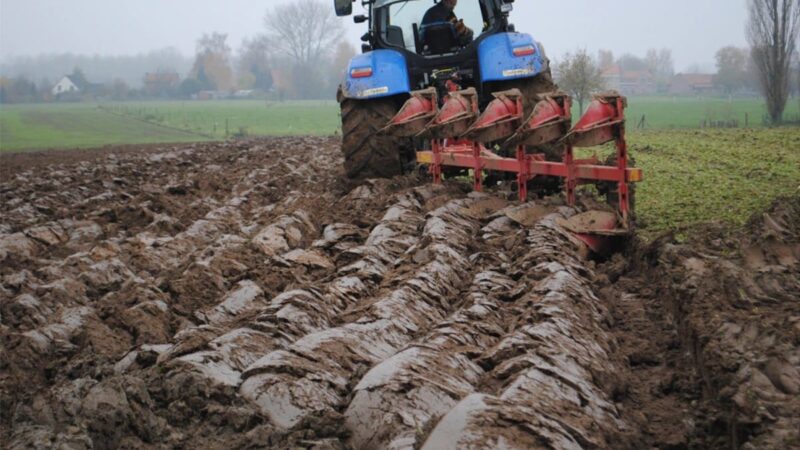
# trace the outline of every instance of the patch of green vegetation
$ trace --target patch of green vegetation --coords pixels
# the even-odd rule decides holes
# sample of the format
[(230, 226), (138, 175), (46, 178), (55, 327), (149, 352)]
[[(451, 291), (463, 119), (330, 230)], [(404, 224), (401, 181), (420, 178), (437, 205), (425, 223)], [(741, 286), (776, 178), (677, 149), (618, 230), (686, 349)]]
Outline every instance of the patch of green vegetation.
[(104, 106), (108, 111), (125, 116), (223, 139), (246, 130), (246, 134), (252, 136), (317, 135), (332, 135), (340, 130), (339, 105), (334, 101), (300, 101), (272, 102), (256, 100), (232, 100), (230, 101), (201, 101), (129, 102)]
[(766, 208), (778, 196), (800, 194), (800, 127), (748, 130), (700, 130), (632, 132), (628, 134), (628, 144), (637, 166), (644, 170), (645, 180), (637, 185), (636, 198), (636, 211), (643, 224), (642, 231), (646, 237), (670, 229), (677, 229), (703, 222), (718, 221), (738, 225), (742, 224), (753, 214)]
[(12, 151), (53, 148), (89, 148), (112, 144), (133, 144), (198, 141), (236, 137), (267, 135), (331, 135), (340, 131), (339, 106), (335, 101), (301, 101), (274, 103), (252, 100), (237, 101), (196, 101), (132, 102), (96, 105), (82, 103), (68, 104), (7, 105), (0, 106), (0, 151)]
[(0, 109), (0, 151), (12, 151), (53, 148), (89, 148), (112, 144), (132, 144), (199, 141), (208, 138), (184, 131), (171, 129), (142, 121), (110, 114), (93, 105), (83, 104), (51, 104), (49, 105), (3, 105)]
[[(748, 127), (760, 128), (766, 125), (765, 119), (767, 114), (764, 99), (755, 98), (685, 97), (653, 96), (651, 97), (629, 97), (626, 113), (628, 119), (629, 129), (636, 129), (644, 115), (644, 130), (661, 129), (673, 129), (700, 128), (705, 121), (707, 127), (712, 122), (738, 122), (739, 127), (744, 128), (746, 119)], [(800, 107), (796, 99), (791, 99), (787, 104), (784, 117), (789, 120), (800, 120)], [(576, 121), (580, 114), (578, 106), (574, 103), (572, 113)]]

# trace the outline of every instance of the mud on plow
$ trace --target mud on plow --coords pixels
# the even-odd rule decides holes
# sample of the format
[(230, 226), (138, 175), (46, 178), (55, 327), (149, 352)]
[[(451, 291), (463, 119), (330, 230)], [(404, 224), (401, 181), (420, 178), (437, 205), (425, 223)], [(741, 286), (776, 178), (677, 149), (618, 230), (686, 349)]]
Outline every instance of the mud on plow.
[[(462, 90), (452, 87), (441, 102), (435, 88), (413, 92), (410, 98), (381, 132), (394, 136), (429, 139), (430, 149), (416, 152), (416, 162), (427, 167), (435, 184), (441, 183), (446, 168), (465, 169), (472, 173), (474, 190), (483, 191), (485, 180), (508, 174), (516, 174), (516, 185), (519, 201), (527, 201), (529, 183), (537, 177), (555, 177), (561, 180), (568, 205), (575, 206), (578, 185), (595, 184), (609, 192), (609, 203), (615, 206), (616, 212), (593, 210), (576, 216), (561, 224), (596, 253), (604, 253), (616, 237), (627, 235), (632, 231), (631, 184), (641, 181), (643, 177), (641, 169), (630, 167), (625, 137), (625, 118), (626, 98), (613, 91), (596, 94), (581, 118), (572, 126), (571, 97), (559, 91), (536, 95), (532, 112), (525, 114), (523, 93), (517, 89), (493, 93), (494, 99), (480, 113), (477, 91), (473, 88)], [(603, 164), (596, 155), (582, 159), (576, 158), (574, 149), (600, 146), (614, 141), (616, 152), (610, 165)]]

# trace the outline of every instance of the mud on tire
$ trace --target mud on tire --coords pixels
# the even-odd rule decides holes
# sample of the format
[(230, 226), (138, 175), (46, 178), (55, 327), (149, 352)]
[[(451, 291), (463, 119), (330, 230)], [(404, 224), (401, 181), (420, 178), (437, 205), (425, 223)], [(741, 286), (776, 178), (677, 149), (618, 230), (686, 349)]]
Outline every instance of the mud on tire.
[(402, 173), (402, 164), (400, 156), (401, 140), (390, 136), (379, 135), (378, 131), (386, 125), (396, 112), (397, 108), (393, 99), (357, 100), (342, 97), (340, 92), (339, 96), (341, 111), (343, 140), (342, 145), (345, 174), (348, 179), (361, 180), (369, 178), (388, 178)]

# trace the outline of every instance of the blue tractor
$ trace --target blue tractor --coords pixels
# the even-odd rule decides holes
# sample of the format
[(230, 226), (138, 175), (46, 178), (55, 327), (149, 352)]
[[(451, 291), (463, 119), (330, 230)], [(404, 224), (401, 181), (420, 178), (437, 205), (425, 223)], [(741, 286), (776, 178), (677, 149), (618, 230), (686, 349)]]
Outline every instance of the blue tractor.
[[(420, 116), (416, 127), (387, 127), (400, 112), (415, 107), (408, 103), (422, 100), (437, 102), (452, 94), (457, 94), (481, 112), (499, 93), (515, 89), (521, 92), (526, 111), (533, 108), (537, 94), (555, 91), (547, 58), (541, 44), (528, 34), (517, 32), (508, 19), (515, 0), (360, 0), (368, 14), (354, 16), (355, 23), (367, 23), (369, 28), (362, 38), (362, 53), (351, 60), (337, 97), (341, 105), (344, 163), (346, 176), (355, 180), (372, 177), (392, 177), (414, 167), (415, 152), (424, 148), (430, 141), (425, 139), (427, 117)], [(353, 0), (334, 0), (337, 16), (351, 16)]]

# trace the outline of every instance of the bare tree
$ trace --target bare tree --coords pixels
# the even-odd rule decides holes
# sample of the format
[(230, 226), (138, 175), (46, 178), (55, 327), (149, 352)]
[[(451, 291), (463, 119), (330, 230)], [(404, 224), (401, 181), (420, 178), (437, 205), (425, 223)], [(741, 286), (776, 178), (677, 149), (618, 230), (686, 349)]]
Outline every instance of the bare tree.
[(244, 39), (239, 51), (238, 64), (239, 86), (244, 89), (250, 89), (254, 88), (268, 91), (273, 86), (272, 67), (270, 56), (270, 46), (268, 41), (264, 36), (259, 36), (252, 39)]
[(215, 33), (209, 34), (205, 34), (197, 41), (197, 52), (194, 65), (189, 77), (198, 80), (201, 89), (230, 90), (233, 86), (233, 73), (230, 65), (231, 53), (231, 49), (227, 44), (227, 34)]
[(659, 92), (665, 92), (668, 88), (670, 82), (674, 74), (674, 64), (671, 49), (664, 48), (659, 50), (655, 49), (648, 49), (645, 60), (648, 69), (653, 76)]
[[(798, 106), (800, 106), (800, 51), (796, 51), (793, 60), (793, 65), (792, 73), (794, 74), (789, 77), (794, 76), (794, 85), (792, 90), (794, 96), (798, 102)], [(800, 116), (797, 117), (800, 119)]]
[(566, 54), (563, 60), (556, 66), (556, 75), (559, 86), (570, 94), (573, 98), (577, 100), (579, 105), (580, 110), (582, 113), (584, 104), (590, 97), (592, 92), (603, 89), (604, 83), (601, 71), (598, 65), (587, 52), (586, 49), (580, 49), (573, 54)]
[(659, 50), (652, 48), (654, 49), (648, 49), (645, 59), (646, 66), (654, 75), (659, 76), (671, 77), (674, 73), (674, 64), (671, 49), (665, 48)]
[(688, 74), (700, 74), (704, 73), (704, 70), (699, 63), (693, 63), (686, 67), (686, 68), (684, 72)]
[(319, 63), (325, 54), (329, 52), (333, 44), (341, 40), (344, 34), (344, 29), (341, 23), (333, 13), (333, 9), (329, 3), (316, 0), (298, 0), (289, 3), (278, 5), (268, 12), (264, 20), (270, 42), (275, 50), (291, 57), (296, 63), (307, 67)]
[(357, 54), (356, 49), (353, 45), (348, 42), (343, 40), (337, 46), (331, 62), (331, 69), (328, 75), (328, 83), (331, 89), (335, 90), (337, 86), (341, 83), (344, 78), (347, 67), (351, 59)]
[(598, 64), (601, 70), (605, 70), (611, 68), (615, 64), (613, 52), (611, 50), (601, 49), (598, 52)]
[[(797, 70), (797, 91), (794, 93), (797, 94), (797, 106), (800, 106), (800, 56), (798, 56), (797, 59), (797, 66), (796, 64)], [(797, 109), (800, 110), (800, 108)]]
[(214, 32), (210, 34), (204, 33), (202, 37), (197, 41), (196, 50), (197, 54), (216, 54), (227, 61), (230, 59), (231, 49), (227, 42), (228, 35), (223, 33)]
[(617, 65), (624, 71), (642, 71), (648, 69), (647, 62), (643, 59), (635, 55), (628, 53), (621, 55), (617, 60)]
[(772, 124), (781, 123), (788, 97), (790, 80), (790, 67), (792, 56), (797, 46), (798, 29), (800, 28), (800, 3), (796, 0), (749, 0), (749, 19), (747, 27), (748, 40), (752, 48), (752, 56), (756, 66), (762, 91), (766, 99), (768, 113)]
[(717, 85), (721, 87), (726, 94), (730, 94), (746, 86), (748, 75), (748, 67), (749, 53), (747, 49), (730, 46), (726, 46), (717, 51), (716, 56), (716, 61), (717, 73), (714, 80)]

